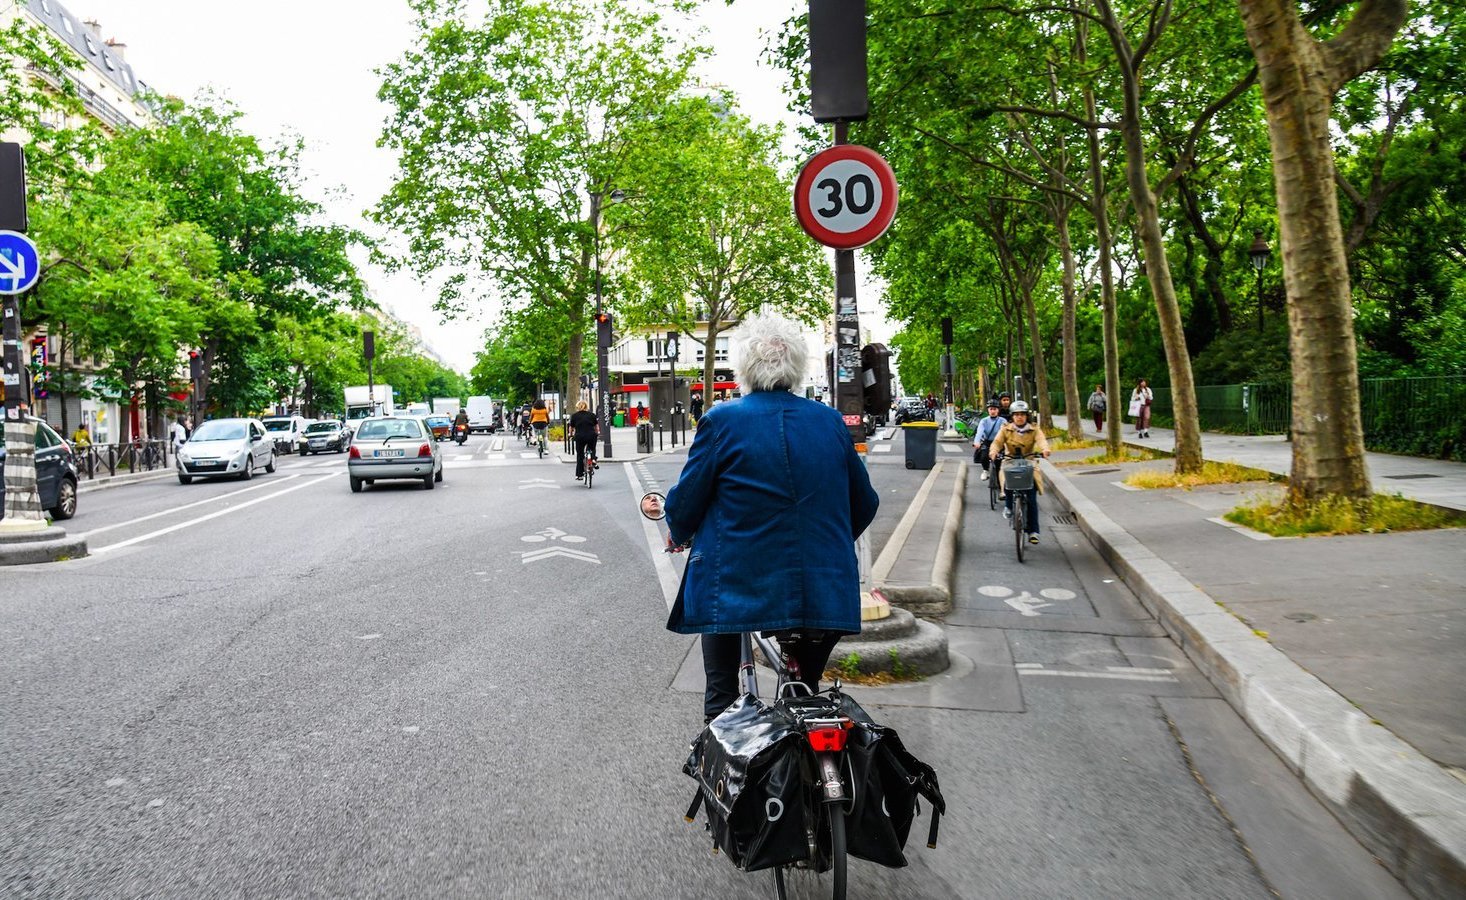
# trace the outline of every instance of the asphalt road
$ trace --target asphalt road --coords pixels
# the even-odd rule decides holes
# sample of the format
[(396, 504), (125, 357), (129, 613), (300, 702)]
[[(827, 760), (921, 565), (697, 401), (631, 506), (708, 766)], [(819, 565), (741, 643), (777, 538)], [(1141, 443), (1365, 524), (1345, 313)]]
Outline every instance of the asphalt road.
[[(667, 574), (633, 502), (640, 488), (673, 484), (681, 456), (603, 466), (592, 490), (580, 488), (569, 465), (525, 456), (520, 445), (480, 436), (450, 448), (443, 484), (385, 483), (351, 495), (341, 456), (282, 459), (278, 472), (244, 483), (153, 481), (85, 494), (68, 530), (89, 534), (90, 558), (0, 572), (0, 895), (23, 897), (769, 897), (769, 875), (737, 873), (682, 816), (693, 785), (679, 770), (700, 720), (700, 699), (677, 674), (696, 662), (692, 639), (665, 632)], [(1021, 567), (980, 482), (970, 480), (958, 608), (948, 626), (957, 665), (916, 688), (851, 690), (939, 772), (949, 808), (937, 850), (922, 847), (923, 815), (902, 871), (851, 863), (854, 897), (1391, 897), (1399, 889), (1300, 788), (1158, 629), (1071, 527), (1045, 520), (1045, 542)], [(899, 438), (893, 452), (871, 454), (871, 471), (886, 507), (876, 528), (884, 538), (921, 476), (903, 468)]]

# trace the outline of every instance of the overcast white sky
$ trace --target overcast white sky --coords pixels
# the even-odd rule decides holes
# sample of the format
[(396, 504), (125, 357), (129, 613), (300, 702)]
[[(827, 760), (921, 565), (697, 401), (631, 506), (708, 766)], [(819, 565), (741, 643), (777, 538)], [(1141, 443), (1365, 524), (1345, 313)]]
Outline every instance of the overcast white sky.
[[(127, 43), (126, 55), (139, 77), (162, 92), (192, 98), (205, 87), (230, 99), (246, 113), (245, 128), (265, 140), (297, 132), (308, 145), (303, 160), (310, 195), (324, 203), (332, 220), (373, 232), (361, 216), (389, 186), (395, 164), (391, 154), (374, 146), (386, 112), (375, 96), (379, 83), (372, 70), (398, 57), (408, 44), (410, 15), (405, 0), (261, 0), (246, 4), (224, 0), (62, 0), (77, 18), (99, 20), (104, 36)], [(763, 31), (774, 32), (799, 0), (745, 0), (730, 8), (717, 0), (704, 3), (699, 19), (716, 54), (703, 65), (702, 80), (727, 86), (738, 93), (743, 113), (760, 122), (784, 121), (791, 130), (799, 118), (785, 110), (780, 74), (759, 62)], [(392, 276), (370, 267), (364, 269), (374, 297), (403, 319), (420, 327), (428, 343), (452, 366), (467, 373), (493, 310), (475, 320), (442, 321), (432, 307), (434, 291), (407, 274)], [(877, 286), (862, 282), (860, 312), (877, 340), (888, 340), (891, 328), (877, 312)]]

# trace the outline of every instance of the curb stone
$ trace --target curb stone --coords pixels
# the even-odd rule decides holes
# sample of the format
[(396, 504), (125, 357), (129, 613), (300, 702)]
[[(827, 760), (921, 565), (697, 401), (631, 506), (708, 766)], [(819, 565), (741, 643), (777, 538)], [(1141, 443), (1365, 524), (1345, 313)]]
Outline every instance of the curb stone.
[(1056, 467), (1044, 464), (1057, 496), (1074, 515), (1093, 546), (1256, 733), (1373, 854), (1417, 897), (1457, 898), (1466, 894), (1466, 785), (1378, 723), (1249, 628), (1107, 516)]
[[(967, 466), (960, 460), (939, 460), (923, 483), (872, 568), (872, 588), (878, 590), (895, 606), (902, 607), (924, 618), (943, 618), (952, 610), (952, 581), (963, 514)], [(949, 462), (957, 467), (933, 560), (927, 576), (900, 584), (889, 583), (891, 573), (929, 496)]]

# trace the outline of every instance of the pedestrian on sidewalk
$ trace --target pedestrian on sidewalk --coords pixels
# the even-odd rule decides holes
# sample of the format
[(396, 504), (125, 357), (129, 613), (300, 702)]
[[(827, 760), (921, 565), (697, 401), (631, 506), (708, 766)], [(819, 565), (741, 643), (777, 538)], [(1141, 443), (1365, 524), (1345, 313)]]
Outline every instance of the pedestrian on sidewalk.
[(680, 634), (700, 634), (706, 680), (704, 715), (710, 721), (737, 699), (741, 632), (797, 629), (799, 640), (780, 641), (799, 668), (796, 678), (815, 691), (839, 636), (860, 631), (860, 583), (854, 541), (872, 522), (880, 502), (838, 411), (792, 392), (804, 381), (808, 351), (800, 327), (783, 320), (757, 315), (739, 325), (738, 379), (745, 396), (709, 408), (693, 439), (684, 468), (664, 504), (671, 542), (692, 547), (667, 628)]
[(1146, 379), (1141, 378), (1132, 393), (1130, 400), (1130, 414), (1136, 419), (1136, 436), (1143, 438), (1148, 438), (1153, 394), (1147, 383)]
[(588, 410), (588, 402), (581, 400), (576, 403), (576, 412), (569, 417), (568, 425), (572, 429), (576, 459), (576, 480), (583, 480), (585, 473), (585, 465), (588, 460), (592, 468), (596, 466), (595, 449), (599, 428), (598, 418)]
[(975, 429), (973, 441), (974, 451), (973, 462), (982, 466), (981, 480), (987, 480), (989, 476), (988, 468), (991, 460), (991, 445), (1006, 422), (1000, 415), (1000, 408), (997, 399), (988, 402), (988, 417), (979, 421)]
[(188, 437), (188, 431), (184, 424), (181, 416), (174, 418), (168, 430), (169, 436), (170, 452), (176, 453), (178, 447), (186, 441)]
[(704, 403), (700, 393), (693, 393), (691, 400), (691, 415), (695, 425), (701, 417), (704, 407)]
[(1107, 407), (1107, 399), (1102, 385), (1096, 384), (1094, 390), (1088, 400), (1088, 408), (1092, 415), (1096, 431), (1103, 433), (1103, 424)]

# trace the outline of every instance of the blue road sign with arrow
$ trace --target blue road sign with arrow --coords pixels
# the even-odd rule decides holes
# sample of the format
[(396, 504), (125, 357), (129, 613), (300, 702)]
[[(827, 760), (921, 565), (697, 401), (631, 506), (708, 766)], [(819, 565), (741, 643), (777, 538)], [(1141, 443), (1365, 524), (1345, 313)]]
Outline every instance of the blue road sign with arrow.
[(0, 230), (0, 295), (20, 294), (34, 285), (39, 276), (39, 255), (36, 245), (25, 235), (12, 231)]

